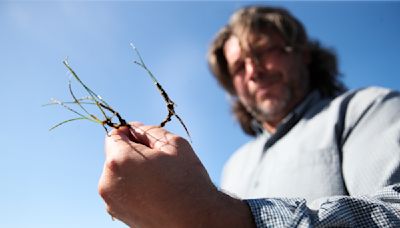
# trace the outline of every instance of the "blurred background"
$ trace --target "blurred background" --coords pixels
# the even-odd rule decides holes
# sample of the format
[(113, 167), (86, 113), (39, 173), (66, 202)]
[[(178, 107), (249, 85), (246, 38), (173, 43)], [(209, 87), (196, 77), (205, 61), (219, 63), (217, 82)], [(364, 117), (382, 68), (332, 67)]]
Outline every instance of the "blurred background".
[[(71, 100), (68, 90), (68, 80), (70, 76), (62, 62), (67, 56), (71, 65), (85, 83), (99, 94), (128, 120), (135, 120), (154, 125), (159, 124), (167, 113), (163, 99), (144, 70), (133, 64), (136, 57), (128, 43), (133, 42), (140, 51), (145, 62), (177, 105), (176, 110), (185, 122), (192, 136), (194, 149), (204, 164), (215, 184), (219, 185), (220, 174), (224, 163), (233, 151), (251, 138), (244, 135), (230, 113), (229, 99), (210, 74), (206, 62), (206, 54), (208, 46), (218, 29), (226, 23), (231, 13), (250, 2), (225, 1), (221, 2), (135, 2), (115, 2), (99, 1), (59, 2), (1, 1), (0, 6), (0, 115), (2, 129), (0, 136), (0, 227), (127, 227), (120, 222), (111, 220), (97, 192), (97, 184), (104, 161), (103, 146), (105, 133), (101, 126), (85, 121), (72, 122), (49, 132), (50, 126), (76, 116), (59, 106), (41, 107), (53, 97), (64, 101)], [(400, 90), (399, 68), (400, 64), (400, 2), (343, 2), (260, 2), (256, 3), (286, 7), (303, 22), (311, 38), (320, 40), (322, 44), (335, 50), (339, 57), (339, 64), (344, 81), (350, 89), (373, 85)], [(186, 137), (185, 132), (174, 118), (167, 126), (168, 130)], [(73, 83), (77, 96), (85, 96), (79, 84)]]

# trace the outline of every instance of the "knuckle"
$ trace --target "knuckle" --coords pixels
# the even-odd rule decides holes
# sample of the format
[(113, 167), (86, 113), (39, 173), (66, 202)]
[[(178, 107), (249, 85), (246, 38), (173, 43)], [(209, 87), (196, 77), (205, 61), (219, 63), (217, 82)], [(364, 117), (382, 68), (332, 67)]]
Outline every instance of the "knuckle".
[(106, 159), (105, 163), (105, 167), (112, 172), (116, 173), (118, 170), (119, 162), (114, 158), (108, 158), (110, 159)]
[(98, 185), (98, 192), (105, 202), (108, 203), (110, 202), (114, 191), (115, 191), (116, 187), (115, 177), (118, 169), (117, 166), (118, 166), (115, 160), (110, 159), (105, 161), (105, 168), (104, 168), (102, 176), (100, 178)]
[(99, 195), (102, 197), (104, 201), (108, 202), (108, 191), (106, 191), (106, 189), (103, 185), (99, 185), (98, 190)]
[(121, 152), (114, 156), (108, 157), (105, 162), (105, 166), (107, 170), (113, 174), (113, 176), (119, 176), (123, 175), (135, 165), (135, 160), (136, 159), (132, 158), (132, 155), (126, 154)]
[(110, 186), (108, 186), (105, 182), (101, 181), (98, 186), (98, 192), (99, 194), (103, 199), (106, 203), (110, 202), (111, 197), (110, 197), (111, 195)]
[(174, 145), (178, 146), (188, 144), (188, 141), (184, 138), (180, 136), (176, 135), (175, 136), (174, 134), (170, 136), (169, 141), (172, 145)]
[(183, 138), (177, 135), (171, 135), (168, 140), (169, 142), (175, 145), (181, 143), (181, 142), (183, 139)]

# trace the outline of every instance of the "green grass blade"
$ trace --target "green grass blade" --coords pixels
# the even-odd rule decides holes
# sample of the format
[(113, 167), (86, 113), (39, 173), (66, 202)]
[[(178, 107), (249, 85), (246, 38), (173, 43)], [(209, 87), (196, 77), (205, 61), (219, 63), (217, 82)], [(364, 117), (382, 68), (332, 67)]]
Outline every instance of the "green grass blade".
[(83, 106), (80, 102), (76, 97), (72, 89), (71, 80), (69, 80), (69, 85), (68, 83), (69, 91), (74, 101), (87, 115), (91, 115)]
[(162, 96), (166, 103), (168, 110), (169, 113), (164, 123), (164, 120), (161, 125), (162, 125), (170, 120), (170, 114), (171, 114), (176, 117), (186, 132), (188, 136), (190, 141), (192, 141), (188, 130), (182, 119), (177, 115), (174, 109), (175, 105), (175, 104), (169, 97), (167, 93), (163, 88), (156, 78), (146, 65), (143, 60), (143, 59), (138, 50), (131, 42), (130, 44), (131, 46), (135, 52), (139, 59), (139, 63), (138, 61), (134, 61), (134, 63), (138, 65), (148, 72), (148, 74), (151, 78), (159, 91), (161, 96)]
[(63, 63), (67, 68), (72, 75), (84, 88), (89, 94), (92, 98), (100, 103), (104, 103), (105, 105), (109, 106), (101, 97), (94, 92), (88, 87), (83, 82), (78, 76), (75, 72), (70, 66), (68, 62), (65, 60), (64, 59)]
[[(80, 104), (85, 105), (95, 105), (95, 103), (91, 102), (84, 102), (80, 101)], [(78, 104), (74, 101), (69, 101), (67, 102), (62, 102), (65, 104), (70, 104), (74, 105)], [(57, 103), (48, 103), (46, 104), (41, 105), (43, 106), (47, 106), (56, 105), (60, 105)]]
[[(111, 121), (112, 117), (108, 117), (105, 111), (104, 110), (102, 105), (100, 105), (102, 104), (96, 101), (95, 104), (101, 112), (105, 119), (110, 119)], [(108, 107), (110, 106), (106, 106), (104, 107)]]
[(85, 117), (79, 117), (77, 118), (69, 119), (55, 125), (48, 130), (50, 131), (66, 123), (78, 120), (84, 120), (88, 118)]
[(92, 115), (88, 115), (91, 117), (88, 117), (80, 113), (74, 109), (70, 107), (63, 102), (59, 101), (55, 99), (54, 99), (51, 101), (59, 105), (60, 105), (70, 111), (76, 114), (82, 118), (84, 118), (93, 122), (100, 123), (102, 122), (97, 119), (93, 118)]
[[(91, 100), (94, 100), (89, 97), (82, 97), (84, 98), (79, 98), (76, 100), (80, 101), (78, 102), (84, 105), (95, 105), (95, 103), (94, 102), (90, 102), (87, 100), (93, 101)], [(42, 107), (47, 106), (55, 105), (59, 105), (59, 104), (54, 102), (50, 102), (50, 103), (43, 104)], [(62, 103), (67, 104), (75, 104), (73, 105), (78, 104), (75, 101), (65, 101)], [(55, 100), (54, 98), (53, 100)]]
[(158, 83), (158, 81), (154, 75), (152, 73), (147, 67), (144, 62), (141, 55), (140, 54), (140, 53), (136, 47), (131, 43), (130, 44), (131, 46), (135, 52), (138, 57), (140, 61), (141, 62), (134, 61), (136, 64), (140, 66), (147, 71), (147, 72), (153, 81), (154, 83)]
[[(94, 103), (98, 108), (106, 120), (107, 119), (110, 119), (103, 108), (104, 107), (110, 108), (106, 110), (108, 110), (112, 109), (108, 103), (104, 100), (103, 101), (102, 97), (97, 94), (93, 91), (87, 86), (83, 82), (75, 72), (70, 66), (67, 61), (64, 60), (63, 62), (73, 76), (83, 87), (88, 93), (90, 95), (89, 98), (89, 99), (94, 101)], [(94, 116), (88, 113), (82, 105), (79, 105), (79, 101), (76, 103), (87, 113), (93, 118)], [(70, 94), (74, 97), (73, 93)], [(98, 120), (97, 116), (96, 119), (97, 120)], [(75, 97), (74, 100), (76, 101)], [(70, 91), (71, 93), (71, 88)]]

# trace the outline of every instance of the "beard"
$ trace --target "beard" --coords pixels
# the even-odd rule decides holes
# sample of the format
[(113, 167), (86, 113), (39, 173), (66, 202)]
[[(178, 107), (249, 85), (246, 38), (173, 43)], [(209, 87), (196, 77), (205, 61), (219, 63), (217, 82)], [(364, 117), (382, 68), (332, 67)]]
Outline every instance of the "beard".
[(292, 90), (287, 87), (284, 87), (282, 93), (278, 96), (272, 96), (263, 98), (257, 101), (257, 97), (254, 97), (253, 102), (248, 102), (250, 101), (243, 99), (239, 99), (249, 113), (258, 121), (262, 123), (263, 122), (276, 122), (282, 120), (289, 112), (290, 106), (289, 108), (290, 102), (294, 100)]

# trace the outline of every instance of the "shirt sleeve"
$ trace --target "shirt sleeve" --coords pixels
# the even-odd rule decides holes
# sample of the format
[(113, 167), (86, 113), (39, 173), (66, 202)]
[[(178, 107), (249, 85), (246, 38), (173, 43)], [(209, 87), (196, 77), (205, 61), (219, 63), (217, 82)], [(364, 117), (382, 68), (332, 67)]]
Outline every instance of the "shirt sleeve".
[(310, 205), (304, 199), (288, 198), (254, 199), (246, 200), (252, 212), (255, 223), (258, 228), (265, 227), (400, 227), (400, 184), (395, 184), (384, 188), (372, 196), (361, 196), (357, 197), (351, 196), (343, 196), (331, 197), (319, 200)]

